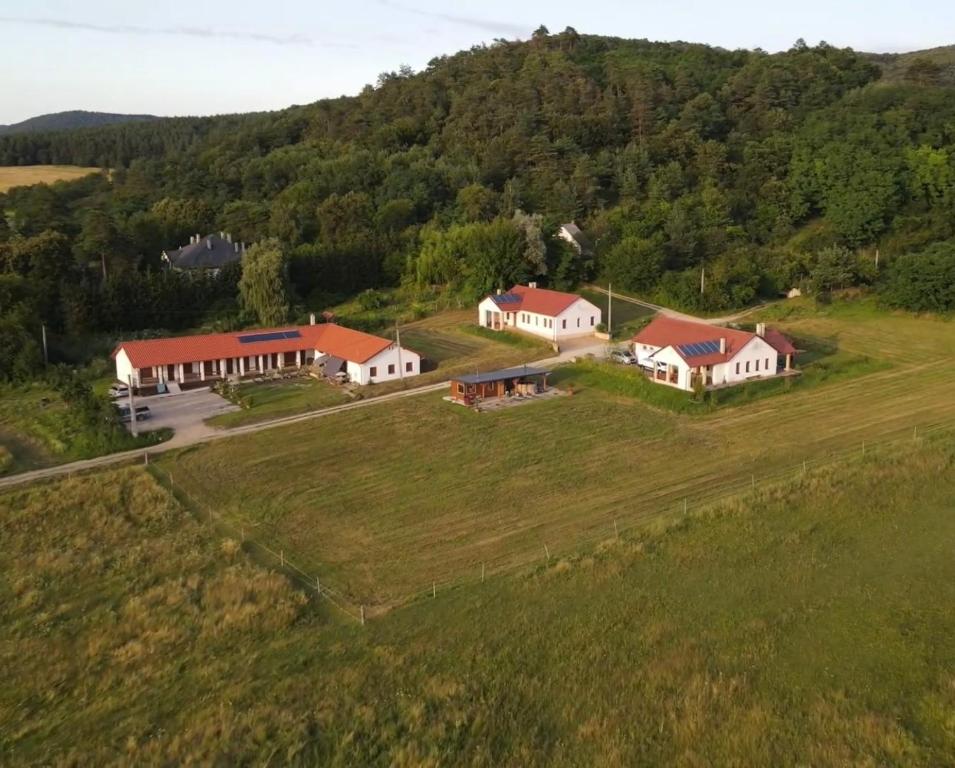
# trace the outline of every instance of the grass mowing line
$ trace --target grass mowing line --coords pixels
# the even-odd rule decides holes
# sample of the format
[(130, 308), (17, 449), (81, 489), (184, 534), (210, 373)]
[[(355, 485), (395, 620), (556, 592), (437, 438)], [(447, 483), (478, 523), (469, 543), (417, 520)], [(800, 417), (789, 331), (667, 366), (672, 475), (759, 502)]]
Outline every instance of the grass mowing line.
[[(762, 495), (810, 476), (813, 471), (826, 469), (838, 464), (855, 460), (873, 461), (895, 453), (912, 442), (912, 438), (899, 437), (868, 446), (865, 453), (848, 450), (759, 478), (753, 486), (723, 485), (717, 494), (686, 499), (687, 504), (669, 512), (655, 512), (640, 516), (626, 515), (609, 519), (600, 534), (595, 527), (565, 548), (557, 536), (542, 540), (534, 553), (529, 549), (527, 555), (518, 561), (481, 560), (465, 573), (435, 581), (412, 592), (405, 598), (388, 605), (376, 605), (375, 616), (400, 608), (406, 608), (424, 600), (434, 599), (436, 591), (443, 594), (457, 589), (471, 587), (492, 575), (505, 575), (527, 568), (539, 568), (548, 566), (558, 559), (558, 555), (578, 556), (625, 533), (642, 532), (650, 525), (661, 524), (665, 526), (679, 519), (705, 514), (731, 500), (745, 501), (750, 495), (755, 501)], [(951, 438), (955, 432), (955, 423), (929, 424), (918, 430), (918, 441)]]
[(173, 496), (180, 505), (201, 520), (212, 524), (214, 528), (236, 540), (255, 562), (266, 567), (276, 567), (297, 583), (303, 588), (303, 593), (310, 597), (317, 595), (325, 598), (341, 611), (356, 621), (362, 621), (361, 615), (350, 610), (344, 605), (345, 596), (321, 581), (320, 577), (306, 572), (286, 557), (284, 551), (276, 552), (268, 546), (246, 535), (244, 525), (236, 531), (235, 525), (212, 509), (188, 494), (182, 487), (175, 484), (172, 476), (153, 462), (147, 466), (147, 470), (157, 483)]

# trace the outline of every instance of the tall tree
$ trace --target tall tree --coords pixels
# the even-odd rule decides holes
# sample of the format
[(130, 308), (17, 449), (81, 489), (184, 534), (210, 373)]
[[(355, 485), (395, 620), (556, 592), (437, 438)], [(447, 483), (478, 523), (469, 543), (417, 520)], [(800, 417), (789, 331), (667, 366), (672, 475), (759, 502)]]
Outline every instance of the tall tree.
[(286, 321), (289, 313), (290, 305), (290, 295), (286, 257), (278, 240), (270, 238), (259, 242), (249, 248), (243, 260), (242, 275), (239, 282), (239, 289), (243, 307), (257, 318), (259, 322), (265, 325), (277, 325)]

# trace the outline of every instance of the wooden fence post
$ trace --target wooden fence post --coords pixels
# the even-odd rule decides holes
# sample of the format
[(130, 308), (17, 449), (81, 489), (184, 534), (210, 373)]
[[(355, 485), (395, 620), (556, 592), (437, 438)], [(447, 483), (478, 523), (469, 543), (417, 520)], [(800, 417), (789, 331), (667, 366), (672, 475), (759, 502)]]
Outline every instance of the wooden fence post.
[(364, 605), (360, 605), (360, 617), (361, 625), (364, 626), (365, 624), (365, 612)]

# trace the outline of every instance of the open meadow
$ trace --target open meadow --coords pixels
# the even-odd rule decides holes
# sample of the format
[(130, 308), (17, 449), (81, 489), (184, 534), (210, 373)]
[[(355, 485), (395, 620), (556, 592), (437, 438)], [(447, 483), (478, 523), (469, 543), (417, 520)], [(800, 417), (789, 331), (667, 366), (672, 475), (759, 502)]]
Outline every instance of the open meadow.
[(248, 764), (549, 766), (596, 765), (936, 766), (951, 763), (955, 750), (955, 559), (955, 441), (940, 433), (897, 450), (859, 455), (774, 486), (602, 541), (575, 555), (450, 590), (359, 625), (250, 559), (234, 540), (181, 508), (142, 468), (113, 471), (0, 494), (0, 670), (0, 748), (6, 765)]
[(14, 187), (45, 183), (49, 184), (58, 181), (71, 181), (91, 174), (100, 172), (100, 168), (63, 165), (35, 165), (33, 166), (0, 166), (0, 193), (3, 193)]
[(593, 386), (574, 386), (575, 395), (482, 415), (429, 395), (264, 432), (254, 439), (236, 438), (167, 454), (158, 463), (187, 499), (226, 520), (340, 591), (352, 604), (384, 609), (432, 591), (432, 584), (443, 585), (509, 569), (574, 550), (615, 530), (646, 524), (683, 509), (695, 507), (775, 477), (791, 475), (836, 455), (873, 449), (886, 440), (911, 439), (915, 430), (955, 423), (955, 327), (950, 322), (883, 313), (863, 301), (817, 311), (804, 307), (780, 324), (797, 335), (818, 337), (846, 353), (880, 361), (879, 369), (704, 414), (679, 414)]

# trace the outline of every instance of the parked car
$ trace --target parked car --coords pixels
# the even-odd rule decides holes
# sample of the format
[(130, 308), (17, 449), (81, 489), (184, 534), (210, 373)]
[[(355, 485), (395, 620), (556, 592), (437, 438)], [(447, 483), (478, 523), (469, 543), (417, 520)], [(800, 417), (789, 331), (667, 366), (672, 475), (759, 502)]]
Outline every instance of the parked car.
[(129, 389), (128, 386), (121, 384), (115, 384), (109, 388), (108, 393), (112, 398), (117, 399), (124, 397), (128, 397), (129, 393)]
[(621, 364), (632, 365), (637, 363), (636, 359), (631, 352), (624, 350), (614, 350), (610, 355), (610, 359)]
[[(135, 407), (135, 413), (136, 421), (142, 421), (151, 418), (151, 412), (148, 406), (143, 406)], [(118, 407), (119, 418), (122, 423), (128, 423), (131, 421), (130, 414), (130, 410), (128, 405), (122, 405)]]

